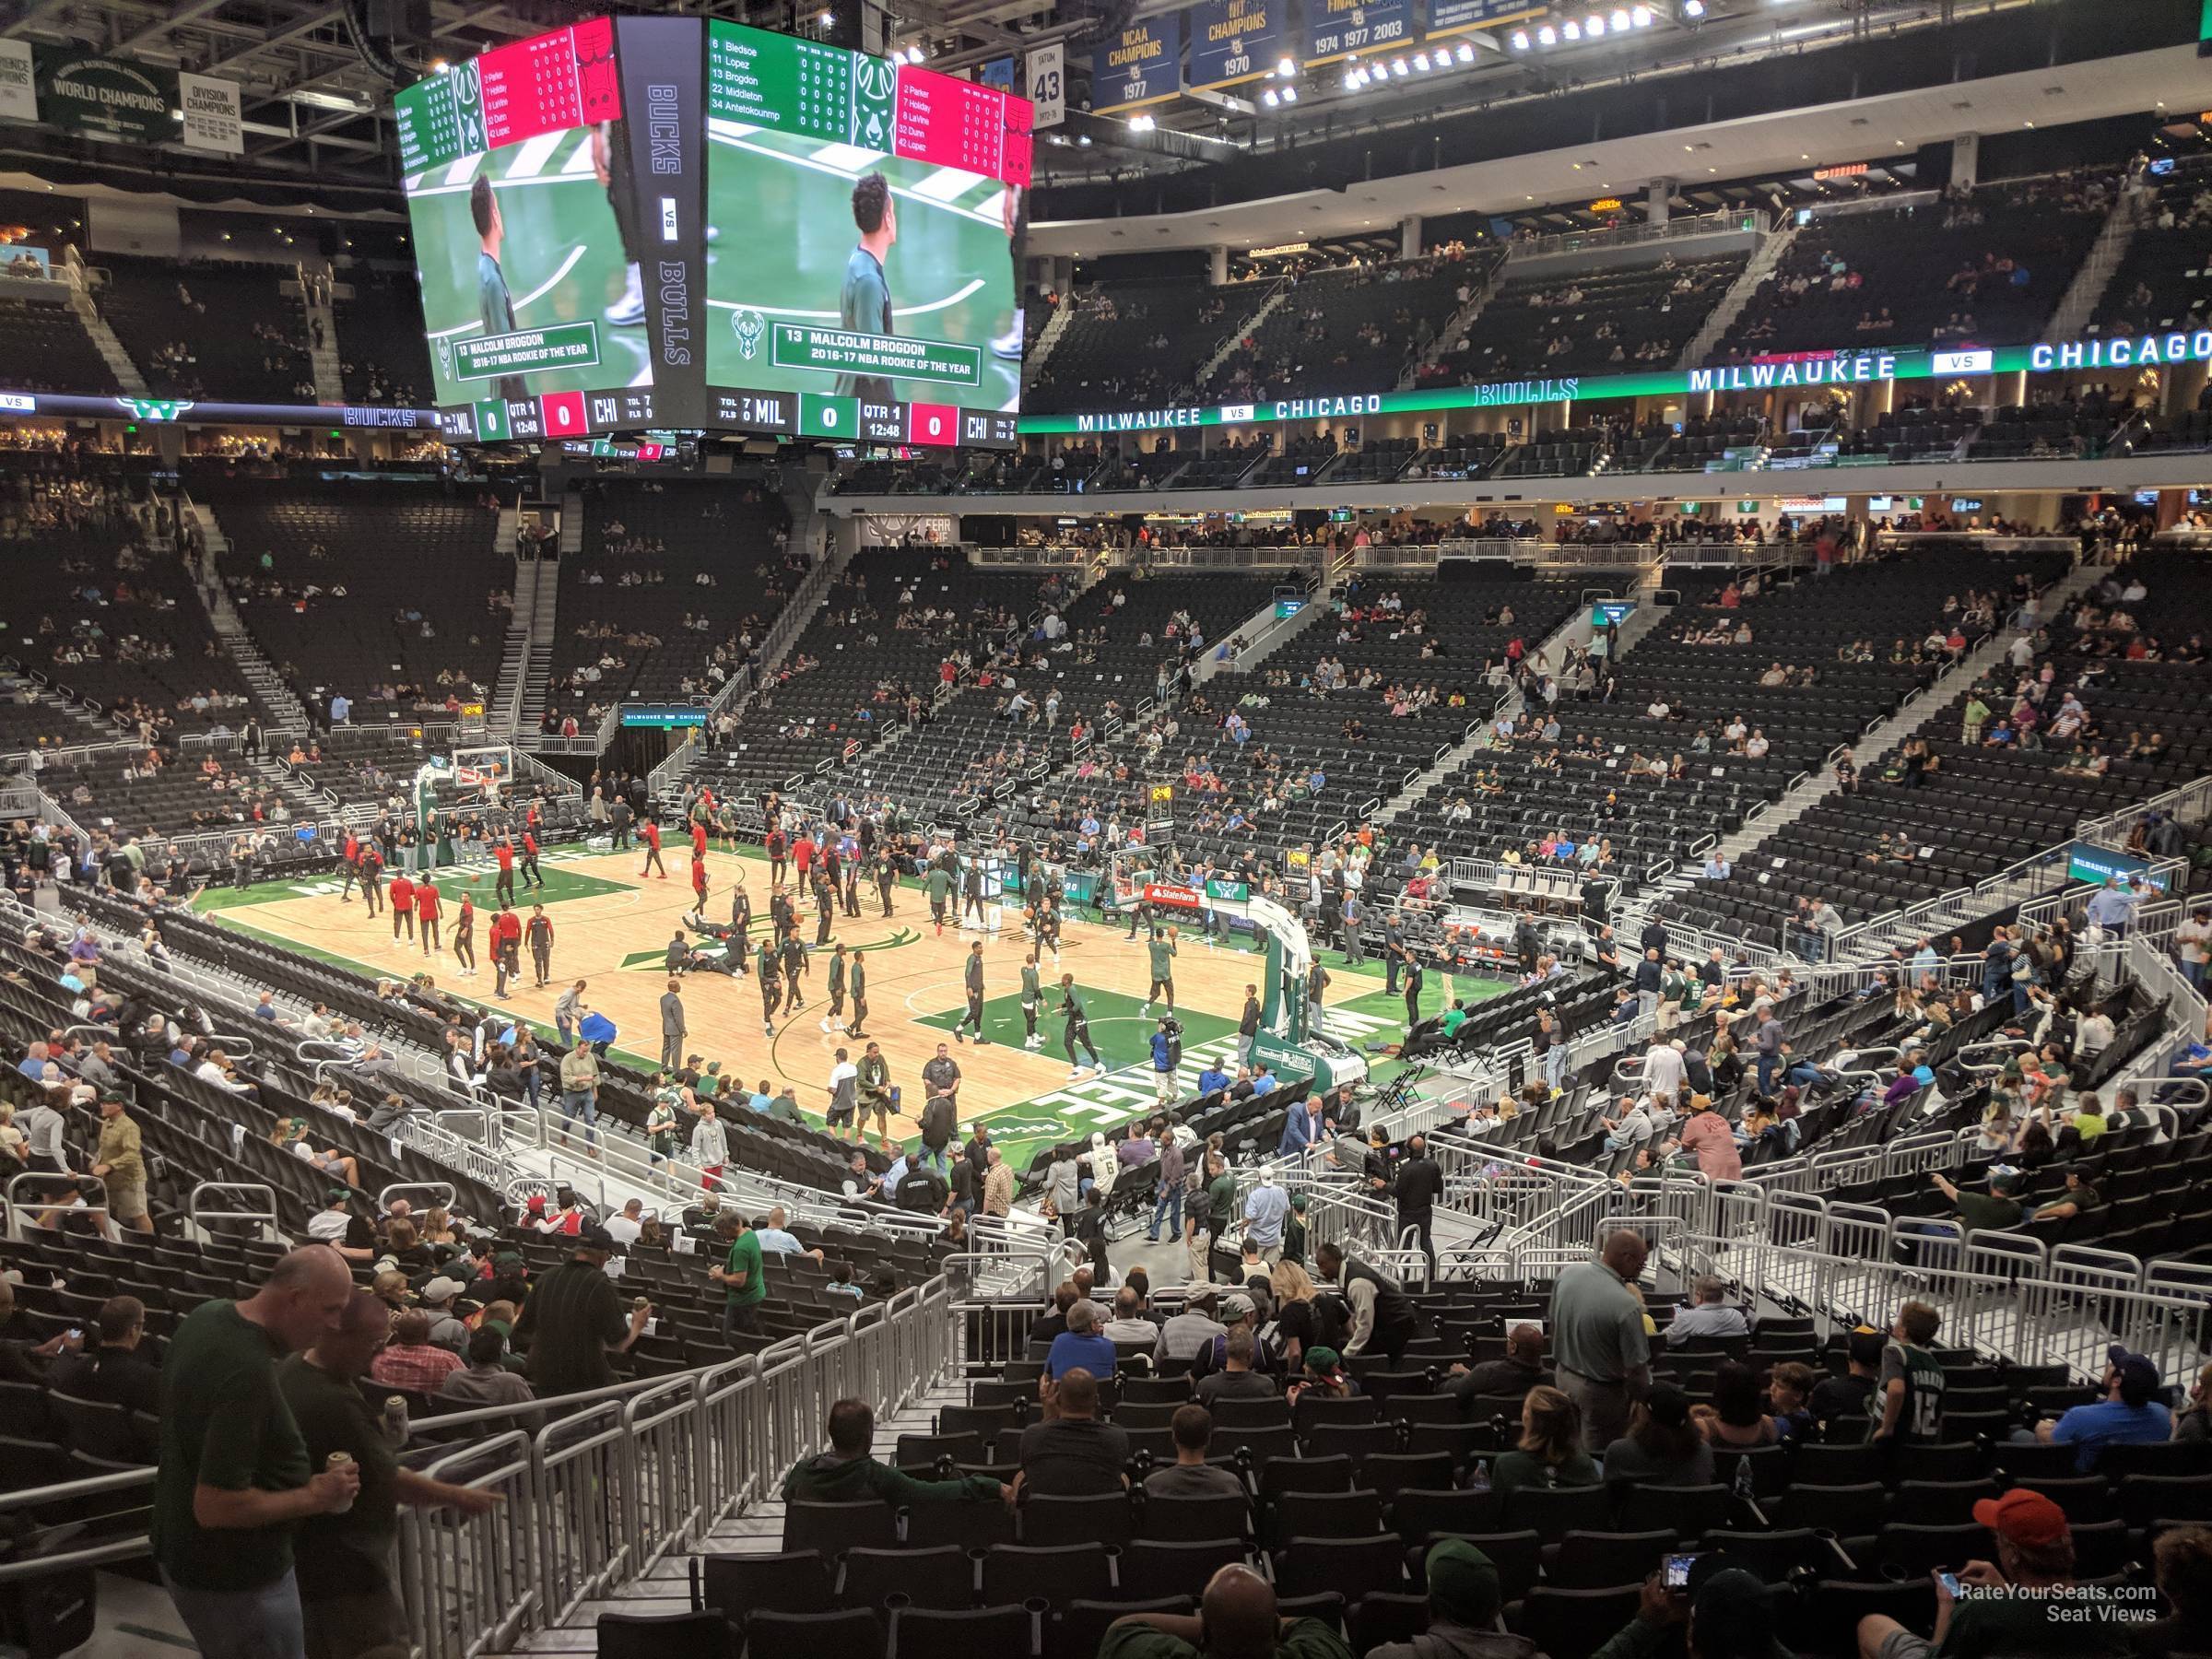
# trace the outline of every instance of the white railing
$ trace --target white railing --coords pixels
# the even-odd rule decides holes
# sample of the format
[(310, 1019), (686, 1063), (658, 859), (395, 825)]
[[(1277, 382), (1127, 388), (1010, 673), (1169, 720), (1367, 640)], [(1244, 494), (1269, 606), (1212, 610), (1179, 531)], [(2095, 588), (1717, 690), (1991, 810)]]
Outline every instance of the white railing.
[(2098, 818), (2084, 818), (2076, 823), (2075, 837), (2116, 849), (2124, 848), (2132, 830), (2156, 812), (2181, 823), (2202, 821), (2212, 809), (2212, 776), (2204, 776), (2141, 802)]

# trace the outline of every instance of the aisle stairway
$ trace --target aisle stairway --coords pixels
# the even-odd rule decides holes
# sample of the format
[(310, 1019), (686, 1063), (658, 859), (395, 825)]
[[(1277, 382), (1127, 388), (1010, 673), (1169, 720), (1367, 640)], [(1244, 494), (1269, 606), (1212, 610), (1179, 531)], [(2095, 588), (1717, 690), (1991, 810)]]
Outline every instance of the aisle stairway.
[[(596, 1624), (601, 1613), (615, 1612), (627, 1615), (676, 1613), (689, 1610), (694, 1560), (706, 1556), (771, 1556), (782, 1551), (784, 1505), (779, 1493), (770, 1492), (712, 1528), (694, 1555), (670, 1554), (610, 1599), (587, 1599), (579, 1603), (559, 1628), (529, 1632), (512, 1652), (517, 1655), (593, 1653), (597, 1648)], [(934, 1433), (938, 1409), (965, 1403), (965, 1386), (947, 1380), (929, 1387), (899, 1411), (877, 1422), (873, 1452), (879, 1460), (891, 1463), (900, 1435)]]
[(285, 683), (247, 630), (219, 571), (229, 545), (211, 508), (196, 502), (190, 507), (204, 537), (206, 551), (194, 589), (207, 606), (213, 627), (253, 691), (269, 715), (273, 729), (304, 734), (312, 724), (307, 709)]

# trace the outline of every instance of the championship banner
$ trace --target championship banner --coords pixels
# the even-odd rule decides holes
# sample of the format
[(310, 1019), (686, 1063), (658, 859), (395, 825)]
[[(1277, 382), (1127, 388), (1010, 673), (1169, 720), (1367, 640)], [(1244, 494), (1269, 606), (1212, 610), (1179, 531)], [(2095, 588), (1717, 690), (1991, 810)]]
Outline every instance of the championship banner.
[(0, 38), (0, 119), (36, 123), (38, 109), (33, 53), (29, 41)]
[(1230, 86), (1268, 76), (1280, 58), (1287, 0), (1209, 0), (1191, 11), (1188, 83), (1194, 88), (1213, 88)]
[(235, 155), (243, 155), (242, 112), (240, 87), (237, 83), (182, 72), (179, 76), (180, 105), (183, 115), (178, 135), (188, 147)]
[(1333, 62), (1362, 53), (1405, 45), (1412, 37), (1413, 0), (1308, 0), (1308, 31), (1303, 62), (1309, 66)]
[(64, 48), (37, 45), (33, 48), (39, 118), (46, 124), (83, 135), (146, 144), (173, 142), (179, 135), (172, 112), (178, 102), (178, 80), (176, 71)]
[(1172, 13), (1132, 24), (1115, 32), (1094, 51), (1092, 73), (1092, 112), (1106, 114), (1169, 100), (1181, 91), (1182, 13)]
[(1429, 0), (1427, 25), (1423, 39), (1431, 40), (1512, 23), (1542, 14), (1547, 6), (1526, 0)]

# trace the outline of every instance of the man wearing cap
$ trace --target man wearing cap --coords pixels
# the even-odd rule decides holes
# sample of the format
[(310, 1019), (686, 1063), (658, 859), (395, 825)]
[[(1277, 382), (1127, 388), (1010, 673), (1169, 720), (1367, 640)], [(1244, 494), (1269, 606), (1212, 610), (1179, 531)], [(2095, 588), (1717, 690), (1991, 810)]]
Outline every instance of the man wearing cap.
[(1677, 1144), (1681, 1151), (1697, 1159), (1700, 1172), (1710, 1181), (1740, 1181), (1743, 1176), (1742, 1156), (1732, 1127), (1712, 1107), (1711, 1097), (1703, 1092), (1690, 1095), (1689, 1115), (1677, 1133)]
[(1187, 1298), (1183, 1312), (1168, 1320), (1161, 1330), (1158, 1350), (1161, 1359), (1191, 1360), (1200, 1349), (1226, 1334), (1226, 1327), (1214, 1317), (1217, 1291), (1209, 1282), (1192, 1288)]
[(1500, 1577), (1490, 1558), (1465, 1538), (1448, 1538), (1430, 1547), (1425, 1560), (1429, 1619), (1426, 1634), (1407, 1641), (1384, 1643), (1368, 1650), (1368, 1659), (1534, 1659), (1539, 1651), (1529, 1638), (1501, 1632), (1498, 1628), (1502, 1601)]
[(1886, 1616), (1867, 1616), (1858, 1623), (1858, 1648), (1863, 1659), (1929, 1659), (1934, 1653), (1974, 1659), (1992, 1654), (2118, 1653), (2128, 1650), (2124, 1632), (2108, 1620), (2118, 1604), (2065, 1594), (2075, 1583), (2075, 1554), (2065, 1513), (2057, 1503), (2041, 1492), (2017, 1487), (1999, 1498), (1974, 1502), (1971, 1518), (1995, 1535), (1997, 1561), (1969, 1560), (1955, 1574), (1963, 1593), (1952, 1596), (1939, 1577), (1936, 1583), (1936, 1612), (1932, 1640), (1916, 1635)]
[(570, 1259), (542, 1275), (530, 1290), (513, 1332), (518, 1347), (527, 1347), (527, 1377), (540, 1398), (606, 1386), (616, 1382), (608, 1354), (627, 1351), (641, 1334), (653, 1310), (643, 1302), (627, 1312), (604, 1266), (613, 1250), (613, 1241), (604, 1229), (593, 1222), (581, 1228)]
[(1952, 1203), (1954, 1218), (1967, 1232), (2008, 1230), (2020, 1220), (2023, 1208), (2012, 1195), (2020, 1179), (2020, 1171), (2001, 1165), (1992, 1167), (1988, 1174), (1989, 1193), (1985, 1194), (1963, 1190), (1939, 1172), (1931, 1173), (1931, 1182)]
[(1555, 1283), (1547, 1326), (1554, 1348), (1559, 1387), (1582, 1408), (1585, 1449), (1598, 1452), (1626, 1432), (1630, 1406), (1649, 1390), (1650, 1351), (1641, 1300), (1631, 1288), (1640, 1277), (1648, 1253), (1643, 1238), (1622, 1229), (1607, 1236), (1597, 1258), (1567, 1267)]
[(466, 1287), (458, 1279), (441, 1274), (424, 1285), (419, 1293), (422, 1308), (429, 1322), (428, 1340), (432, 1346), (447, 1349), (458, 1355), (465, 1351), (470, 1332), (468, 1326), (453, 1313), (452, 1304)]
[(1275, 1589), (1251, 1567), (1239, 1563), (1221, 1567), (1207, 1583), (1196, 1617), (1161, 1613), (1130, 1613), (1114, 1621), (1099, 1646), (1098, 1659), (1351, 1659), (1351, 1650), (1334, 1626), (1312, 1618), (1286, 1618), (1279, 1615)]
[(2106, 1396), (2098, 1402), (2073, 1407), (2055, 1419), (2042, 1418), (2031, 1430), (2015, 1430), (2014, 1441), (2075, 1445), (2077, 1473), (2092, 1474), (2105, 1445), (2164, 1442), (2171, 1437), (2171, 1418), (2168, 1406), (2157, 1397), (2160, 1392), (2160, 1376), (2155, 1362), (2115, 1343), (2108, 1350), (2108, 1365), (2102, 1380)]

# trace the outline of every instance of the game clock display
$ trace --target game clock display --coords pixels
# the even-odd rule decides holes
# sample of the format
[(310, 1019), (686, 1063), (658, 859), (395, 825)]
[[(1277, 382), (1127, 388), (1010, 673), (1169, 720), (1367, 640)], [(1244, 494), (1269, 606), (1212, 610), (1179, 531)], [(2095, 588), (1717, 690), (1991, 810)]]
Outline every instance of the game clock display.
[(650, 426), (735, 429), (903, 446), (1012, 445), (1016, 438), (1022, 337), (1018, 258), (1033, 153), (1032, 106), (994, 88), (794, 37), (701, 18), (628, 17), (590, 21), (500, 47), (397, 94), (394, 115), (441, 426), (458, 441), (568, 440)]

